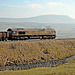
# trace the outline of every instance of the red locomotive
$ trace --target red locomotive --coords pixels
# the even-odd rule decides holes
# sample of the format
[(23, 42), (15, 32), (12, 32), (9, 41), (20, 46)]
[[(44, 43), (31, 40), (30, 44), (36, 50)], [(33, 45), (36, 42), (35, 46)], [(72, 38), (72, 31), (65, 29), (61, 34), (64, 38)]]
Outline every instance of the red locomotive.
[(16, 28), (14, 29), (10, 28), (6, 31), (8, 32), (0, 32), (0, 40), (8, 40), (6, 39), (11, 40), (18, 40), (16, 39), (20, 40), (21, 38), (21, 40), (28, 39), (35, 39), (33, 38), (37, 39), (35, 38), (40, 39), (55, 39), (56, 37), (56, 31), (55, 30), (51, 28), (43, 29), (28, 29), (20, 28)]

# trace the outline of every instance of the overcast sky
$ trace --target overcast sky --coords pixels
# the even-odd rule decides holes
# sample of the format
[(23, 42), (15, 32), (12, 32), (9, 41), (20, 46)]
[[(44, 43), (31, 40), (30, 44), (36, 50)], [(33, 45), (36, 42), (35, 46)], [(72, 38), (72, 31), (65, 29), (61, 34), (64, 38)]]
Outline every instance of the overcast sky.
[(75, 19), (75, 0), (0, 0), (0, 18), (23, 18), (36, 16), (43, 15), (55, 14), (58, 15), (67, 15)]

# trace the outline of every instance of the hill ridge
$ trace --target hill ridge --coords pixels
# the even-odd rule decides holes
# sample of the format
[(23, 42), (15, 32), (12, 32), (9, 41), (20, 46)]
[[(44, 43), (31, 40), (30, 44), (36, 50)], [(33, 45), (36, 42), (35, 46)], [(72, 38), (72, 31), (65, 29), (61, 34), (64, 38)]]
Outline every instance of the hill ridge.
[(0, 18), (0, 22), (32, 22), (45, 23), (75, 23), (75, 19), (68, 17), (70, 16), (64, 15), (42, 15), (33, 17), (23, 18)]

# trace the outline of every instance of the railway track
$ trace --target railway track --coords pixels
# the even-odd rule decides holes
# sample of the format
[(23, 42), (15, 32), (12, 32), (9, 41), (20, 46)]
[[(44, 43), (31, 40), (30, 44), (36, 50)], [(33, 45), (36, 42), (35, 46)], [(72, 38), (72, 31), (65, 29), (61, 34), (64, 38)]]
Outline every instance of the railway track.
[(75, 38), (60, 38), (55, 40), (73, 40), (74, 39), (75, 41)]
[(58, 39), (41, 39), (43, 40), (37, 39), (33, 39), (21, 40), (13, 40), (1, 41), (0, 42), (22, 42), (26, 41), (30, 42), (35, 41), (46, 41), (50, 40), (48, 41), (53, 40), (75, 40), (75, 38), (60, 38)]

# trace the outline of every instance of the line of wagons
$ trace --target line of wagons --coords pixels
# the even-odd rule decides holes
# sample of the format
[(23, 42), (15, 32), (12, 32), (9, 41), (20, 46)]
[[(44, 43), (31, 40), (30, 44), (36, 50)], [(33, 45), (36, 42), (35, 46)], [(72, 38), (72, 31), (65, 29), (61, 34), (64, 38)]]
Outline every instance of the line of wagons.
[(41, 29), (28, 29), (20, 28), (16, 28), (12, 29), (14, 28), (9, 28), (8, 30), (4, 32), (0, 32), (0, 41), (9, 40), (20, 40), (33, 39), (38, 39), (36, 38), (41, 39), (55, 39), (56, 37), (56, 32), (53, 28)]

